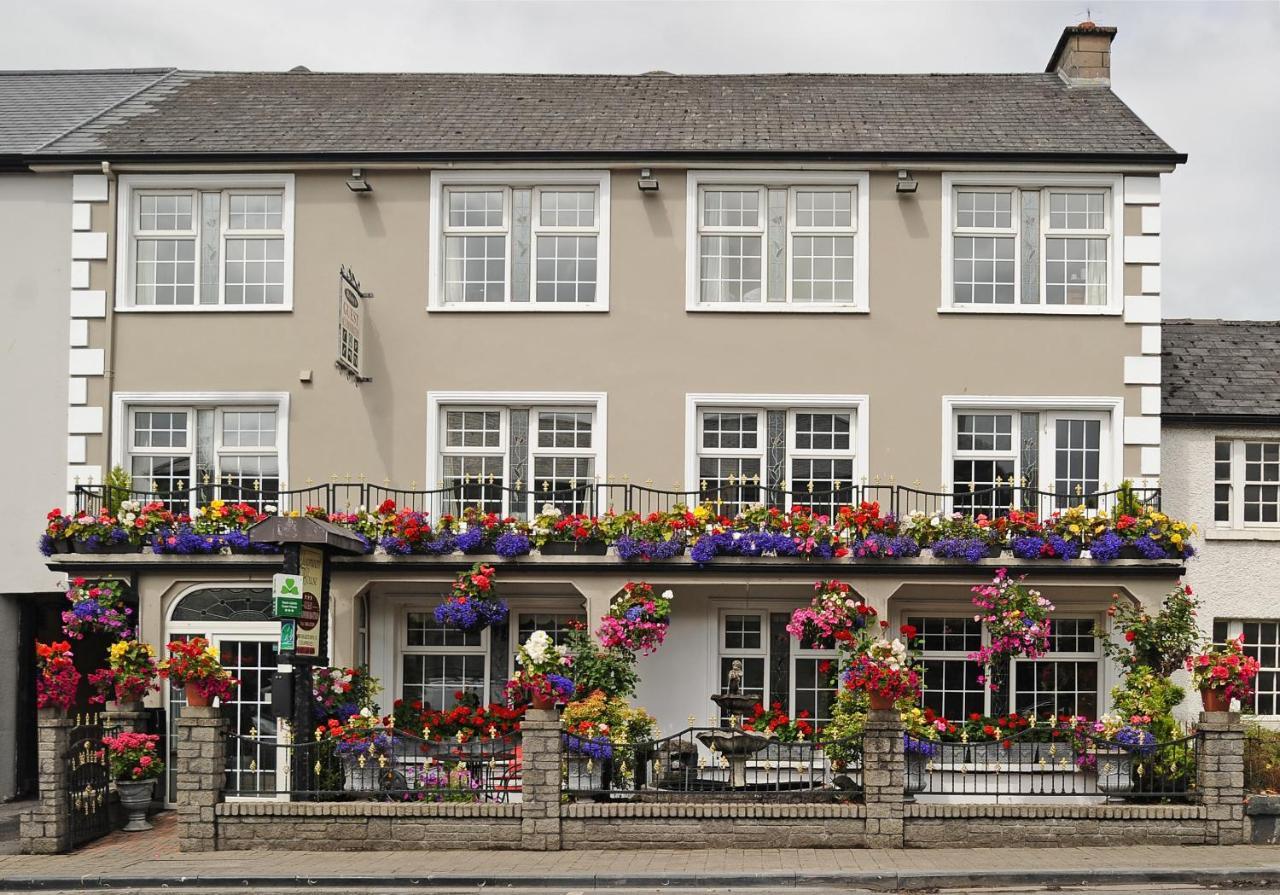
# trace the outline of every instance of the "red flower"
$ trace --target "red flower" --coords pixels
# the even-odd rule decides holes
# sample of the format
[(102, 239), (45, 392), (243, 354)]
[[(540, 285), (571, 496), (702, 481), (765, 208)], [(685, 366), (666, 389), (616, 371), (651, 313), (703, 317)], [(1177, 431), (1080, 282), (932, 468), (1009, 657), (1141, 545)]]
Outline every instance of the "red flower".
[(916, 637), (917, 633), (916, 627), (906, 624), (901, 626), (900, 631), (902, 635), (908, 639), (912, 639)]
[(1134, 631), (1130, 630), (1131, 631), (1126, 631), (1124, 636), (1126, 641), (1131, 643), (1134, 642), (1136, 636)]

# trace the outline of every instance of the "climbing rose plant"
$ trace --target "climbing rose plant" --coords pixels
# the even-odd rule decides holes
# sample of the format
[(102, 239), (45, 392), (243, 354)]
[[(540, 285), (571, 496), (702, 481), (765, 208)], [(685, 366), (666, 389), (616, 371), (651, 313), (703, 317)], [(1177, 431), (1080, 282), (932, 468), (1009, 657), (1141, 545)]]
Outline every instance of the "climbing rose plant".
[(1033, 660), (1047, 653), (1050, 647), (1050, 615), (1056, 607), (1038, 591), (1023, 585), (1023, 578), (1012, 580), (1005, 569), (1000, 568), (990, 583), (974, 586), (971, 601), (978, 610), (973, 619), (986, 625), (990, 634), (990, 643), (968, 656), (969, 660), (983, 663), (985, 671), (979, 678), (993, 693), (999, 689), (999, 670), (1005, 666), (1005, 660), (1020, 656)]

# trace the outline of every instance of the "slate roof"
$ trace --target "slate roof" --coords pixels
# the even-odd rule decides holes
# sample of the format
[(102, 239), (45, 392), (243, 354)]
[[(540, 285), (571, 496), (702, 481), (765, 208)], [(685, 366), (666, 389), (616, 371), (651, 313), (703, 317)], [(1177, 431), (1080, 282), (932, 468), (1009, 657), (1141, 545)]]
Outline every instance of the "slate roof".
[(0, 154), (34, 153), (45, 145), (153, 84), (173, 69), (120, 69), (114, 70), (22, 71), (0, 71)]
[(254, 73), (181, 72), (46, 147), (45, 154), (107, 158), (115, 156), (419, 156), (477, 154), (795, 154), (859, 156), (1069, 156), (1184, 161), (1106, 86), (1068, 86), (1055, 74), (921, 74), (597, 75)]
[(1280, 420), (1280, 321), (1239, 321), (1171, 319), (1162, 321), (1162, 414), (1169, 419), (1200, 419), (1239, 418), (1243, 423), (1253, 419)]

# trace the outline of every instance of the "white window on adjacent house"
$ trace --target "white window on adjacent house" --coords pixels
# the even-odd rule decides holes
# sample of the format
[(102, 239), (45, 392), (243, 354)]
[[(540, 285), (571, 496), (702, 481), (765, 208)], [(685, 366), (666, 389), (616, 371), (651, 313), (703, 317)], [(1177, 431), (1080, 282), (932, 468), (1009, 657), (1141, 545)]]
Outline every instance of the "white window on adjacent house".
[(1280, 715), (1280, 619), (1240, 619), (1218, 618), (1213, 621), (1213, 643), (1220, 645), (1243, 634), (1245, 638), (1243, 652), (1259, 661), (1260, 669), (1254, 681), (1255, 695), (1245, 703), (1258, 716), (1275, 717)]
[(788, 506), (803, 505), (829, 515), (853, 500), (858, 467), (857, 446), (857, 408), (849, 406), (788, 407), (784, 398), (758, 406), (748, 403), (719, 405), (709, 396), (706, 402), (696, 404), (696, 442), (694, 448), (696, 486), (702, 498), (717, 504), (720, 514), (732, 516), (748, 505), (763, 503)]
[(488, 665), (489, 661), (488, 631), (465, 633), (437, 622), (433, 610), (408, 610), (403, 617), (404, 638), (402, 643), (400, 696), (407, 702), (421, 700), (423, 706), (433, 709), (448, 709), (458, 704), (458, 694), (487, 702)]
[(146, 404), (127, 407), (127, 464), (134, 490), (153, 494), (153, 499), (164, 501), (176, 512), (191, 513), (200, 504), (216, 498), (249, 503), (259, 509), (279, 503), (280, 477), (280, 407), (274, 406), (167, 406)]
[(432, 175), (432, 231), (435, 249), (431, 254), (431, 308), (461, 310), (606, 310), (608, 290), (608, 172), (476, 172), (437, 172)]
[(292, 177), (268, 175), (229, 177), (126, 175), (121, 177), (118, 305), (120, 309), (179, 310), (281, 310), (292, 306)]
[(1247, 528), (1267, 528), (1280, 526), (1280, 441), (1249, 439), (1220, 439), (1215, 442), (1214, 483), (1214, 520), (1219, 527)]
[(946, 309), (1030, 311), (1118, 311), (1122, 297), (1120, 248), (1122, 239), (1118, 230), (1120, 192), (1118, 178), (1067, 177), (1046, 179), (1030, 175), (970, 175), (944, 174), (944, 207), (951, 238), (945, 243), (943, 305)]
[(1100, 619), (1092, 616), (1074, 617), (1054, 614), (1048, 654), (1035, 660), (1014, 659), (1011, 669), (1013, 710), (1024, 715), (1082, 716), (1091, 719), (1098, 718), (1101, 695), (1101, 647), (1093, 632)]
[(595, 512), (594, 489), (603, 448), (598, 403), (574, 405), (486, 404), (462, 405), (441, 401), (439, 413), (438, 462), (439, 486), (448, 490), (442, 511), (456, 514), (468, 506), (498, 514), (528, 516), (550, 503), (566, 513)]
[[(956, 409), (953, 415), (950, 471), (955, 510), (992, 517), (1008, 514), (1010, 508), (1044, 510), (1079, 505), (1097, 506), (1094, 495), (1110, 482), (1110, 460), (1113, 448), (1109, 414), (1099, 412), (1043, 409), (1030, 405), (1024, 409), (987, 408), (977, 407)], [(1036, 492), (1052, 495), (1049, 506), (1042, 506), (1036, 499)]]
[(689, 282), (687, 308), (706, 310), (832, 311), (865, 309), (867, 304), (866, 213), (867, 175), (806, 175), (783, 172), (693, 172), (689, 176)]

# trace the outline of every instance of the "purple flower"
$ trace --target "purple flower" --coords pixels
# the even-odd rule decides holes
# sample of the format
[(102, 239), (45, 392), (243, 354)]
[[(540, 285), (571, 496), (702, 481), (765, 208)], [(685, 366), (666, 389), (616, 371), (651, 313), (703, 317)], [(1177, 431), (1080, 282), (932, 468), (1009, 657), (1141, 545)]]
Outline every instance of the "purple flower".
[(858, 558), (887, 558), (910, 557), (918, 556), (920, 552), (919, 546), (914, 539), (906, 536), (891, 536), (881, 533), (873, 533), (864, 538), (857, 541), (853, 544), (853, 555)]
[(934, 556), (940, 558), (954, 558), (963, 559), (968, 562), (975, 563), (989, 556), (990, 550), (987, 542), (978, 538), (944, 538), (932, 543), (931, 549)]
[(530, 554), (532, 547), (532, 543), (526, 535), (518, 532), (505, 532), (497, 538), (494, 544), (494, 549), (497, 554), (506, 558), (511, 558)]
[(470, 598), (465, 599), (450, 598), (435, 608), (434, 617), (439, 624), (451, 627), (464, 632), (473, 632), (504, 623), (508, 616), (508, 607), (505, 601), (499, 600), (494, 601)]
[(1135, 540), (1133, 545), (1144, 558), (1151, 560), (1155, 560), (1169, 558), (1169, 552), (1164, 543), (1154, 540), (1148, 535), (1143, 535)]
[(479, 552), (485, 547), (484, 540), (484, 530), (478, 526), (471, 526), (454, 538), (454, 546), (464, 554), (469, 554)]
[(622, 535), (615, 543), (615, 549), (618, 556), (624, 561), (647, 560), (663, 560), (671, 558), (677, 555), (682, 551), (684, 546), (683, 541), (676, 538), (656, 541), (638, 540), (629, 535)]
[(598, 761), (609, 761), (613, 755), (612, 743), (606, 738), (587, 738), (567, 733), (562, 735), (564, 744), (567, 751)]
[(1114, 532), (1107, 532), (1091, 541), (1090, 554), (1093, 559), (1100, 562), (1109, 562), (1118, 558), (1124, 545), (1124, 539)]

